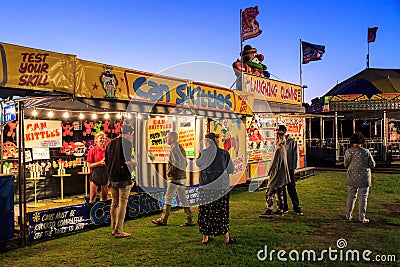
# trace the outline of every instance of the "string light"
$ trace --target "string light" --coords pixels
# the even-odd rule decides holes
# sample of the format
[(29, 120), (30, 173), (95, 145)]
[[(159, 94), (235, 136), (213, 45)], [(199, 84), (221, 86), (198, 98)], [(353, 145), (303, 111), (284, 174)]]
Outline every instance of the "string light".
[(117, 119), (121, 119), (122, 116), (120, 112), (118, 112), (116, 116)]
[(138, 119), (141, 120), (143, 118), (142, 114), (139, 113), (138, 115)]
[(34, 109), (31, 114), (32, 116), (36, 117), (38, 113), (36, 109)]
[(50, 110), (47, 115), (48, 115), (49, 118), (53, 118), (54, 116), (54, 112)]
[(79, 119), (83, 120), (84, 118), (84, 117), (83, 113), (80, 113), (79, 115)]
[(97, 119), (97, 114), (93, 113), (91, 116), (91, 117), (93, 120)]
[(110, 118), (110, 117), (109, 113), (105, 113), (104, 117), (106, 120)]
[(131, 119), (131, 114), (130, 113), (126, 113), (126, 117), (129, 119)]
[(63, 114), (63, 117), (67, 119), (68, 117), (69, 119), (69, 114), (66, 110)]

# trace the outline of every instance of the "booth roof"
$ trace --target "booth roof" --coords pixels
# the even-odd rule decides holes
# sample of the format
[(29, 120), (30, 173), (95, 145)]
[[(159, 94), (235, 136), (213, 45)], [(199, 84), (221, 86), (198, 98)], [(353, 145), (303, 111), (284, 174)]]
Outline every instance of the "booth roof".
[(338, 84), (323, 96), (349, 95), (350, 94), (362, 94), (371, 97), (372, 95), (384, 93), (400, 93), (400, 69), (386, 69), (368, 68), (342, 82)]

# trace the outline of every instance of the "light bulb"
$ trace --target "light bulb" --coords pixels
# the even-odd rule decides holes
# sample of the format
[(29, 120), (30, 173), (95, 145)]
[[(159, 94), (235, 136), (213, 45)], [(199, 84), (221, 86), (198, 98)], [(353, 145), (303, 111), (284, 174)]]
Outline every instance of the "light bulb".
[(54, 112), (53, 111), (49, 111), (47, 115), (48, 115), (49, 119), (50, 118), (54, 117)]
[(105, 113), (104, 117), (105, 119), (109, 119), (110, 117), (109, 113)]
[(79, 115), (79, 119), (83, 120), (84, 118), (84, 117), (83, 113), (80, 113)]
[(31, 114), (33, 116), (37, 116), (38, 113), (36, 109), (34, 109)]
[(139, 113), (137, 118), (140, 120), (144, 117)]
[(69, 114), (66, 110), (63, 114), (63, 117), (67, 119), (68, 117), (69, 119)]
[(121, 119), (122, 116), (120, 112), (118, 113), (117, 113), (116, 117), (117, 119)]
[(97, 119), (97, 114), (93, 113), (91, 116), (91, 117), (93, 120)]

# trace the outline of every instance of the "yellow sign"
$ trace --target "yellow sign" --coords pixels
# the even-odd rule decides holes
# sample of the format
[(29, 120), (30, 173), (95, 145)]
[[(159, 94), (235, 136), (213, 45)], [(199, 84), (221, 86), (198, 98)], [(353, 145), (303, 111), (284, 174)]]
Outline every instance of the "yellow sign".
[(258, 99), (283, 103), (302, 105), (302, 93), (301, 86), (283, 82), (277, 81), (263, 77), (260, 77), (247, 74), (243, 74), (243, 90), (247, 92), (254, 93), (256, 99)]
[(45, 91), (58, 91), (73, 94), (75, 56), (56, 53), (19, 46), (2, 43), (0, 43), (0, 87), (16, 88)]
[[(235, 91), (225, 88), (187, 80), (132, 70), (81, 60), (77, 60), (77, 88), (75, 92), (77, 97), (94, 98), (103, 98), (123, 100), (137, 100), (157, 104), (175, 106), (182, 106), (191, 108), (213, 110), (228, 112), (236, 112), (244, 114), (251, 114), (250, 104), (254, 101), (248, 93), (240, 92), (237, 96)], [(245, 98), (248, 102), (246, 108), (243, 103)]]
[(150, 118), (148, 121), (148, 158), (151, 163), (167, 163), (169, 156), (169, 147), (166, 143), (165, 138), (168, 132), (172, 130), (173, 124), (172, 117), (161, 117), (157, 118)]
[(254, 98), (254, 94), (236, 90), (234, 91), (235, 101), (235, 113), (242, 114), (251, 115), (253, 114)]
[(178, 137), (179, 135), (178, 141), (183, 147), (185, 149), (186, 155), (189, 158), (194, 158), (195, 156), (195, 121), (193, 117), (181, 117), (179, 118), (178, 119)]

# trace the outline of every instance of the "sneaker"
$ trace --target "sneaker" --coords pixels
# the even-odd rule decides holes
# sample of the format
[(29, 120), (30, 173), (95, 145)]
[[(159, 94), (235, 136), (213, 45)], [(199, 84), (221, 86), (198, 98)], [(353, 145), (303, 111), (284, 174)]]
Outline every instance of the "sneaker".
[(295, 213), (299, 216), (304, 216), (304, 213), (301, 211), (299, 211)]
[(274, 212), (275, 215), (282, 216), (284, 215), (284, 211), (278, 210)]
[(364, 224), (369, 223), (369, 219), (364, 218), (364, 219), (360, 221)]
[(288, 214), (288, 210), (284, 210), (283, 212), (284, 214)]
[(273, 216), (274, 214), (275, 213), (271, 210), (268, 210), (262, 214), (259, 215), (260, 218), (268, 218)]

